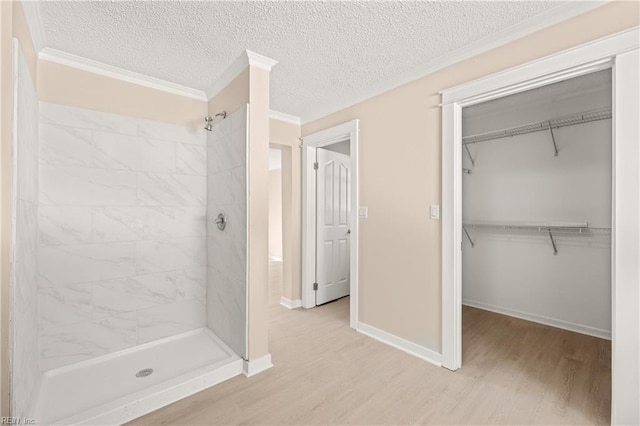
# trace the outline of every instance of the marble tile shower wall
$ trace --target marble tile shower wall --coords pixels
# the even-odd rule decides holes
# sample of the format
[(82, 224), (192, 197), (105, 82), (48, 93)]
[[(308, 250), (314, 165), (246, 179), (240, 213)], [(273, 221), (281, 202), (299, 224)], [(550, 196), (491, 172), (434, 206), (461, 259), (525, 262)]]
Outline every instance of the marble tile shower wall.
[[(246, 327), (247, 303), (246, 299), (247, 277), (247, 159), (247, 110), (248, 106), (244, 106), (216, 125), (208, 135), (208, 229), (207, 236), (208, 256), (207, 303), (207, 321), (210, 329), (239, 355), (246, 358)], [(228, 222), (224, 231), (219, 231), (213, 221), (220, 212), (226, 213)]]
[(207, 160), (205, 131), (50, 103), (40, 102), (39, 187), (39, 293), (40, 369), (46, 370), (77, 362), (197, 328), (206, 326), (205, 302), (207, 253), (206, 240)]
[(38, 205), (38, 99), (34, 84), (24, 57), (15, 42), (14, 47), (19, 53), (17, 72), (17, 98), (15, 146), (16, 164), (14, 175), (16, 185), (15, 214), (14, 271), (12, 275), (12, 290), (13, 306), (11, 310), (13, 342), (12, 358), (12, 415), (20, 417), (32, 417), (29, 406), (35, 392), (39, 376), (38, 339), (37, 275)]

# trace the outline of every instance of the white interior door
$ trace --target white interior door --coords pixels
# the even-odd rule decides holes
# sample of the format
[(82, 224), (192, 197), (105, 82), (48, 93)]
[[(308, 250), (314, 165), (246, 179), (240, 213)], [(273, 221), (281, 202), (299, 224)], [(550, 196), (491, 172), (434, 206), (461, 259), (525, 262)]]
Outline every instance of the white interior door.
[(350, 231), (349, 227), (350, 201), (349, 189), (350, 185), (350, 159), (347, 155), (320, 148), (316, 149), (316, 234), (316, 283), (314, 287), (316, 295), (316, 306), (349, 295), (350, 289)]

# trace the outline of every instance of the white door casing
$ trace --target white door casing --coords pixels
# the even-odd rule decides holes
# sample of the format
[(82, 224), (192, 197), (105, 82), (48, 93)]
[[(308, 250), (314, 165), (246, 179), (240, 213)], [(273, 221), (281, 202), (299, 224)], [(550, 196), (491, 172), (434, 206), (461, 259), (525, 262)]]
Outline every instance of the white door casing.
[(350, 211), (349, 182), (350, 157), (346, 155), (317, 147), (316, 152), (316, 209), (316, 282), (318, 286), (316, 293), (316, 306), (348, 295), (350, 290), (349, 263), (349, 215)]
[(350, 163), (350, 176), (349, 191), (350, 203), (349, 220), (351, 233), (349, 243), (350, 328), (358, 329), (358, 243), (359, 227), (357, 214), (358, 206), (358, 123), (357, 119), (318, 132), (304, 137), (302, 144), (302, 214), (303, 218), (302, 245), (302, 307), (307, 308), (312, 308), (316, 306), (315, 292), (312, 287), (315, 280), (315, 265), (316, 233), (315, 222), (316, 188), (315, 174), (313, 169), (316, 158), (316, 149), (340, 142), (349, 141)]
[(640, 420), (640, 320), (639, 312), (640, 304), (640, 267), (637, 260), (640, 255), (640, 195), (637, 190), (640, 180), (640, 159), (638, 143), (640, 130), (637, 119), (640, 114), (639, 86), (640, 74), (640, 26), (513, 68), (445, 90), (442, 96), (442, 365), (452, 370), (460, 369), (462, 360), (461, 249), (462, 236), (461, 207), (462, 108), (604, 69), (611, 68), (613, 72), (613, 111), (612, 266), (612, 379), (611, 424), (638, 424)]

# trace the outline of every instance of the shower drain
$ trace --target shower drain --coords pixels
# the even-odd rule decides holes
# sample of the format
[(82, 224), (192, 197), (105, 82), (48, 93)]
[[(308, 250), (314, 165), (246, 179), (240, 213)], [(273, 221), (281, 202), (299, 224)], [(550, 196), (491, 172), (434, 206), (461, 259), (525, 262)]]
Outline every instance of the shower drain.
[(141, 370), (136, 373), (136, 377), (140, 378), (145, 377), (146, 377), (152, 374), (154, 370), (150, 368), (146, 368)]

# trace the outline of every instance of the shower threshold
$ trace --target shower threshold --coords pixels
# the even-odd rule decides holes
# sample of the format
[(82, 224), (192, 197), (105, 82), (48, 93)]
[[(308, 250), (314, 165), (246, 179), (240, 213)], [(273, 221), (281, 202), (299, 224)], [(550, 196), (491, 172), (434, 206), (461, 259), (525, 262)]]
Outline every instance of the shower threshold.
[(93, 425), (122, 424), (233, 377), (242, 373), (242, 360), (209, 329), (202, 328), (92, 359), (45, 372), (42, 376), (34, 412), (36, 424), (89, 424)]

